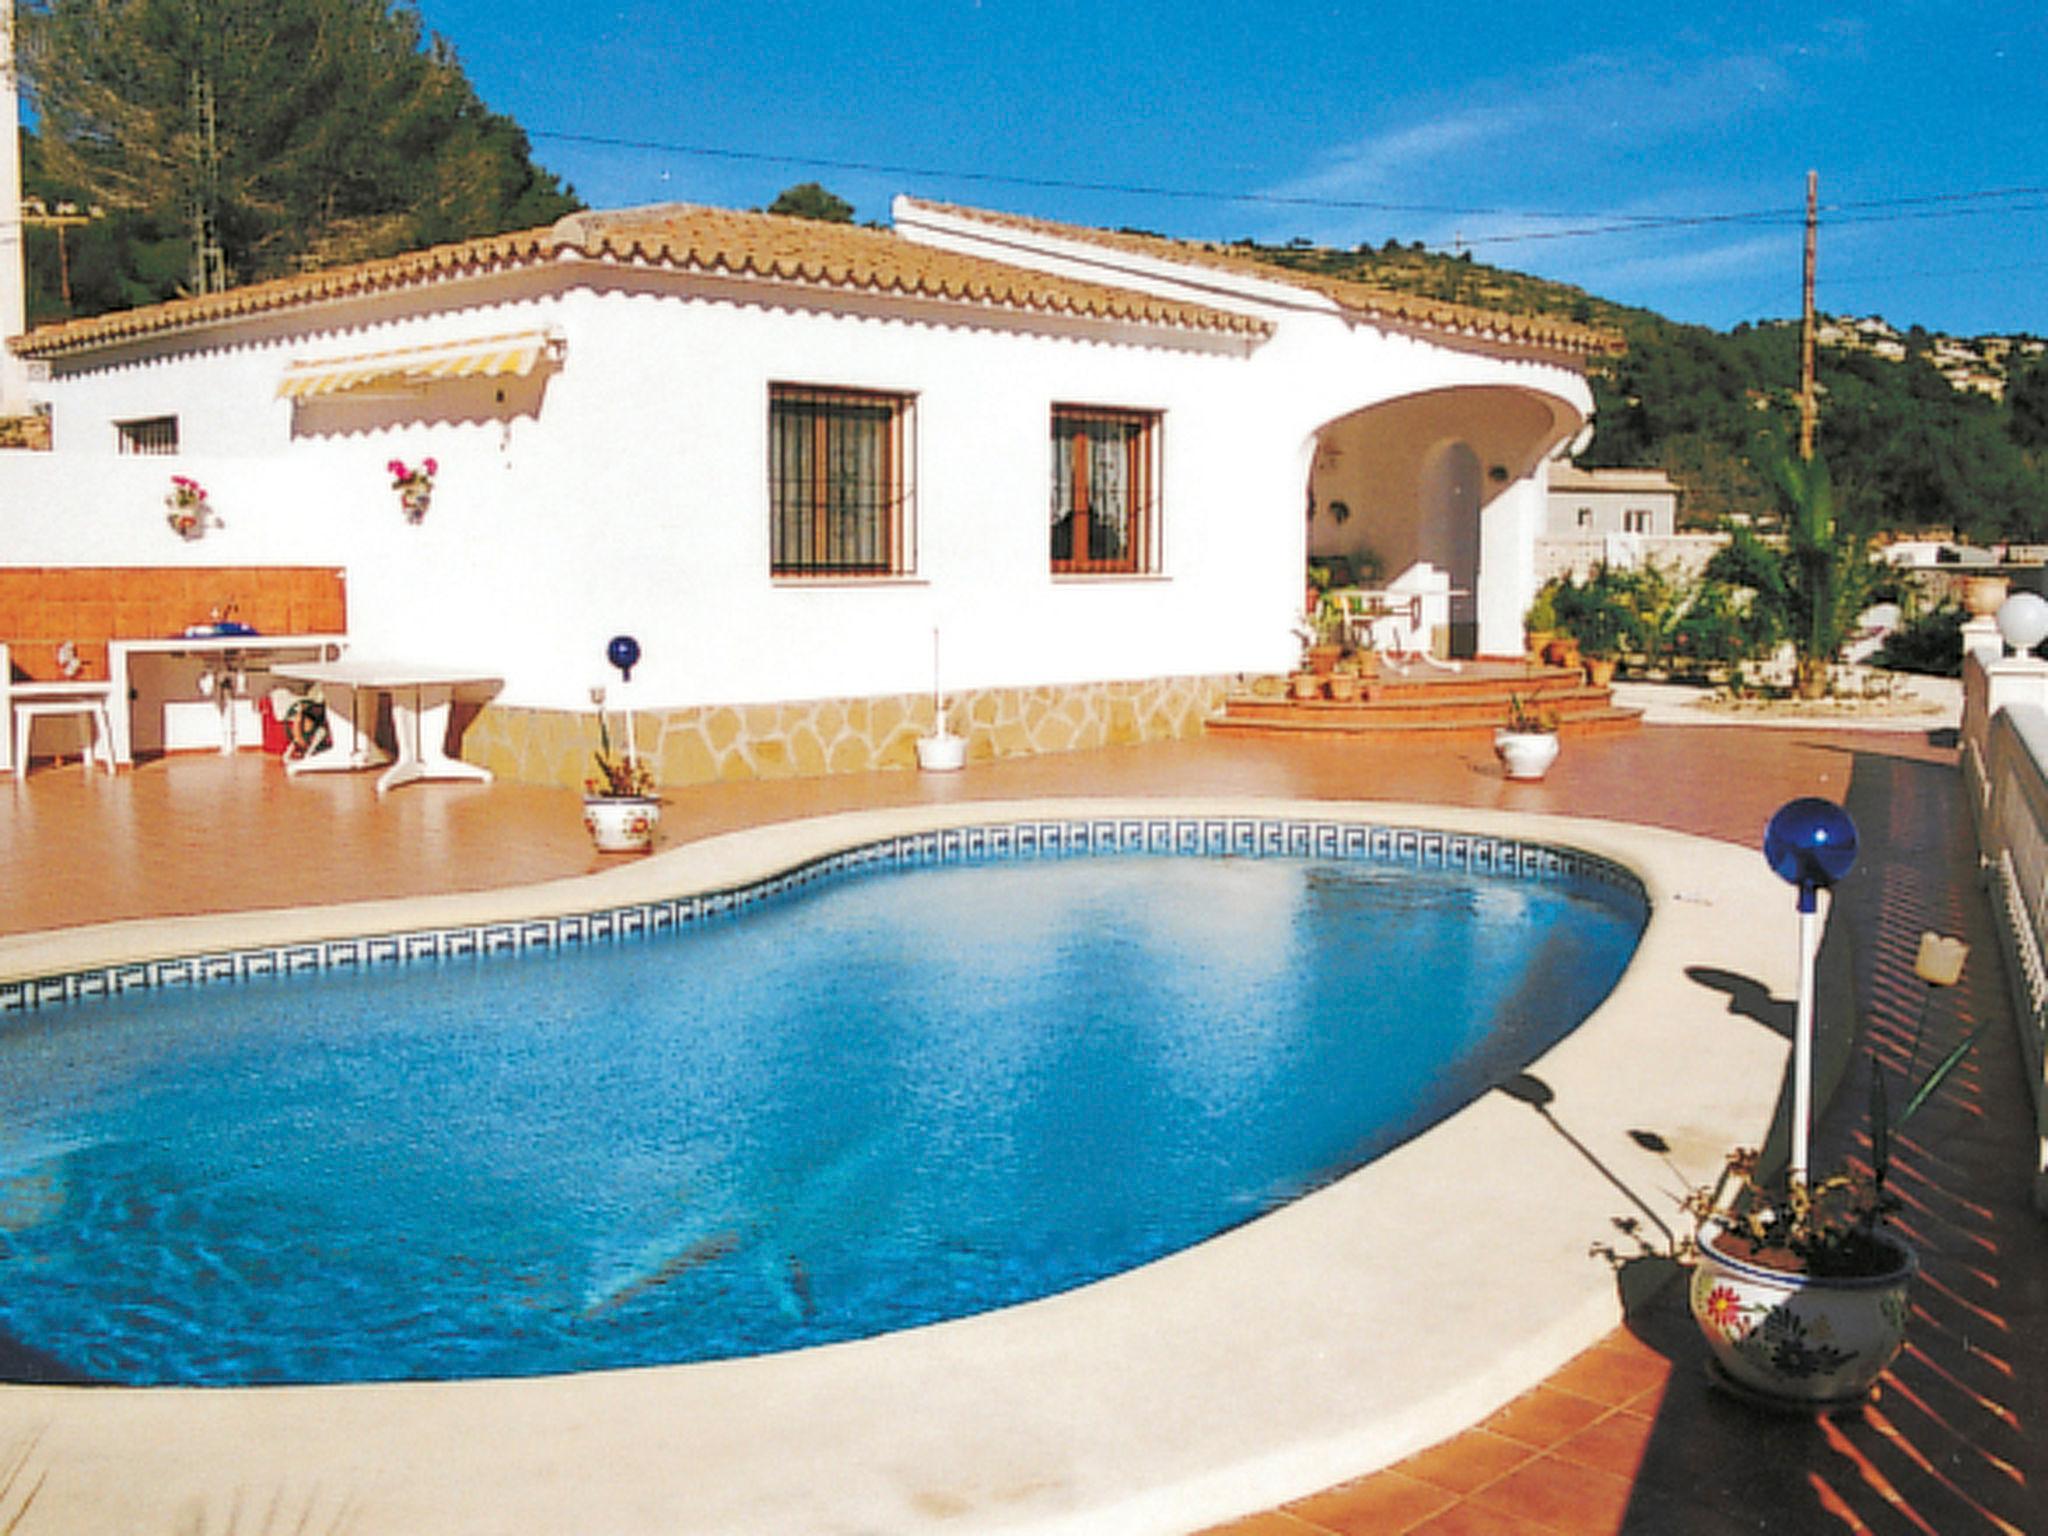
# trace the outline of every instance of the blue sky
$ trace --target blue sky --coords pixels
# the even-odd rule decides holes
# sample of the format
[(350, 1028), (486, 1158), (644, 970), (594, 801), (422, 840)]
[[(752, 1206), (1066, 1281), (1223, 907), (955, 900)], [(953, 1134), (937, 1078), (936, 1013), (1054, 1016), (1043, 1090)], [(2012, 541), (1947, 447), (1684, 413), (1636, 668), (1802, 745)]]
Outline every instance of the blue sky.
[(528, 128), (539, 159), (597, 207), (674, 200), (761, 207), (791, 183), (816, 179), (855, 203), (860, 219), (884, 221), (896, 191), (1053, 218), (1202, 238), (1466, 244), (1479, 259), (1579, 284), (1602, 296), (1711, 326), (1797, 315), (1805, 173), (1820, 173), (1819, 306), (1957, 333), (2048, 332), (2048, 4), (1895, 3), (1826, 10), (1793, 5), (1390, 5), (1111, 0), (888, 0), (867, 4), (547, 4), (537, 0), (419, 0), (426, 24), (453, 43), (484, 99)]

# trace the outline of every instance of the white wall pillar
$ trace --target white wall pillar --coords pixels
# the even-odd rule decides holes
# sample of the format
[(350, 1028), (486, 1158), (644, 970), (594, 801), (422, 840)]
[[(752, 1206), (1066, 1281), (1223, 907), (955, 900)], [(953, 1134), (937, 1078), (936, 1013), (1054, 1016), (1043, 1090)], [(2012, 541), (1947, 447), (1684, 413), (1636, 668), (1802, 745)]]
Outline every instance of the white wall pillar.
[(1535, 571), (1535, 542), (1541, 529), (1545, 503), (1544, 484), (1541, 475), (1517, 481), (1487, 503), (1481, 514), (1481, 539), (1477, 604), (1477, 652), (1483, 656), (1519, 656), (1524, 648), (1523, 617), (1539, 583)]

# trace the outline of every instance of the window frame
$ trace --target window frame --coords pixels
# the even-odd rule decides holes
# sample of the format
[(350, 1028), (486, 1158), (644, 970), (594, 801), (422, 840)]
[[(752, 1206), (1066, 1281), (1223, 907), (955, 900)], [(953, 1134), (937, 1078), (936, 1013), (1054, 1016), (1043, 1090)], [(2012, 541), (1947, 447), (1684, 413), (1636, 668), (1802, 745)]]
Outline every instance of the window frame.
[(117, 437), (117, 453), (121, 456), (174, 456), (180, 451), (180, 417), (173, 413), (149, 417), (122, 419), (113, 422)]
[[(1051, 574), (1058, 578), (1155, 576), (1163, 573), (1164, 467), (1164, 410), (1060, 401), (1052, 404), (1049, 415), (1050, 482), (1048, 489), (1049, 521), (1048, 561)], [(1115, 555), (1096, 556), (1086, 551), (1092, 540), (1096, 496), (1086, 433), (1073, 431), (1064, 444), (1073, 469), (1066, 482), (1082, 491), (1080, 507), (1063, 506), (1060, 461), (1063, 425), (1136, 428), (1125, 447), (1127, 499), (1123, 548)], [(1067, 523), (1067, 555), (1054, 553), (1061, 523)], [(1076, 541), (1084, 545), (1078, 559), (1072, 551)]]
[[(890, 580), (916, 574), (916, 394), (905, 391), (772, 380), (769, 386), (766, 435), (769, 569), (772, 580), (797, 582)], [(858, 431), (833, 431), (861, 424), (863, 413), (884, 411), (874, 444), (879, 458), (873, 488), (860, 487), (851, 506), (836, 500), (831, 473), (818, 474), (816, 464), (844, 463), (862, 450)], [(845, 539), (850, 518), (856, 544), (862, 542), (859, 520), (864, 514), (877, 519), (871, 553), (831, 554), (832, 545)], [(810, 441), (794, 456), (805, 460), (794, 474), (785, 434)], [(797, 528), (786, 528), (784, 518), (797, 514)]]

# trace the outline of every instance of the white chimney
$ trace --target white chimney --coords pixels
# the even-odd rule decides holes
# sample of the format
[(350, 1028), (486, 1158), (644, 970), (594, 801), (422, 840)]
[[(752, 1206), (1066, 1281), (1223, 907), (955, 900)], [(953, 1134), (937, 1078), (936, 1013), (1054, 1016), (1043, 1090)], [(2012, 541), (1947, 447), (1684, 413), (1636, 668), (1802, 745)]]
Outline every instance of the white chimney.
[(0, 140), (0, 228), (0, 416), (24, 415), (30, 407), (26, 366), (6, 343), (26, 330), (26, 281), (20, 145), (19, 89), (15, 65), (15, 0), (0, 0)]

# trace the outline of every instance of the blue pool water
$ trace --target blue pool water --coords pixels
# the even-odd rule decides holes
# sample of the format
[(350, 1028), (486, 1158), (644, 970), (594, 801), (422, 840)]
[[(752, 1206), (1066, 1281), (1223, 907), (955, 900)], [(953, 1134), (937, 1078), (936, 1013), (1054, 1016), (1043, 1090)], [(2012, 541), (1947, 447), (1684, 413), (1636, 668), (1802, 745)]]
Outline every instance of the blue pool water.
[(1189, 1246), (1362, 1165), (1517, 1070), (1592, 1010), (1626, 965), (1645, 917), (1639, 898), (1606, 885), (1451, 875), (1339, 860), (1102, 857), (931, 868), (830, 881), (727, 921), (615, 946), (183, 989), (25, 1014), (0, 1029), (0, 1335), (86, 1377), (133, 1383), (215, 1384), (524, 1375), (762, 1353), (883, 1332), (1044, 1296)]

